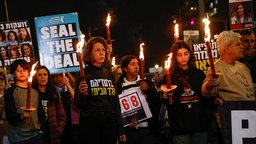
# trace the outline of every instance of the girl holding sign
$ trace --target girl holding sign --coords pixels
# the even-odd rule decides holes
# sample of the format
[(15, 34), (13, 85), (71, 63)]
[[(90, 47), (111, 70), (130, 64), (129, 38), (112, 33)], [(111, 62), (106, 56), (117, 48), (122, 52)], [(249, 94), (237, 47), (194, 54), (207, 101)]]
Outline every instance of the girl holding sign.
[[(122, 109), (122, 114), (125, 125), (125, 132), (127, 139), (127, 144), (155, 144), (159, 143), (159, 137), (161, 128), (160, 127), (160, 123), (158, 120), (159, 112), (161, 104), (160, 98), (157, 93), (156, 89), (151, 81), (145, 80), (140, 80), (139, 69), (139, 61), (137, 57), (133, 55), (125, 55), (121, 60), (121, 66), (123, 73), (118, 80), (117, 85), (119, 94), (119, 97)], [(148, 116), (145, 118), (142, 116), (144, 115)], [(151, 113), (150, 117), (147, 113)]]

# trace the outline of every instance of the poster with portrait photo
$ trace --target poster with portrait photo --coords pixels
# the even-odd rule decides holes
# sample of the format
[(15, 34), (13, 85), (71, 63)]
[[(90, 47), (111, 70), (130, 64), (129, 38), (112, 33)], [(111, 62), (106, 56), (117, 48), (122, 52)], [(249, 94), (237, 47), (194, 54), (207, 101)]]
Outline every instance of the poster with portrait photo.
[(199, 43), (199, 30), (184, 30), (183, 33), (184, 37), (184, 41), (187, 42), (187, 45), (188, 43), (193, 52), (193, 44)]
[(252, 0), (229, 0), (229, 12), (231, 28), (233, 30), (238, 30), (248, 28), (252, 28), (253, 26), (253, 11)]
[(22, 55), (22, 50), (21, 48), (23, 44), (29, 44), (32, 46), (32, 39), (29, 22), (28, 20), (18, 20), (16, 21), (0, 22), (0, 32), (3, 37), (4, 35), (4, 40), (2, 44), (0, 45), (2, 53), (0, 53), (0, 67), (9, 67), (13, 61), (15, 61), (17, 59), (24, 59), (28, 62), (32, 62), (35, 58), (34, 57), (34, 51), (33, 47), (31, 47), (30, 51), (31, 55), (30, 56), (26, 56)]

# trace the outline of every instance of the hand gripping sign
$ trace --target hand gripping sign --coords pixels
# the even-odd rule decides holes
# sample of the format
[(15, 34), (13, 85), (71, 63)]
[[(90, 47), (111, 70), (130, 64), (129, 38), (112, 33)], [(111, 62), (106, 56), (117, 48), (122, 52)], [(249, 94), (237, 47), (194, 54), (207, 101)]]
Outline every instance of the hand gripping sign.
[(128, 126), (132, 121), (132, 118), (135, 118), (137, 121), (138, 122), (145, 120), (151, 117), (152, 117), (152, 115), (146, 100), (145, 97), (144, 95), (143, 97), (141, 90), (138, 88), (134, 88), (132, 89), (123, 93), (119, 95), (120, 106), (121, 108), (121, 113), (124, 123), (124, 127)]

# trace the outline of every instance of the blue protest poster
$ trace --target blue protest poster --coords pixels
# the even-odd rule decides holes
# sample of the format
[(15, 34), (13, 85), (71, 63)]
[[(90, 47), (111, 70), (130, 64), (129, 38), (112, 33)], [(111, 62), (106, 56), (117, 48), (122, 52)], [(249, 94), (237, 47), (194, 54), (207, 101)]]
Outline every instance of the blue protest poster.
[(46, 66), (50, 70), (51, 74), (54, 74), (64, 72), (74, 72), (79, 70), (79, 64), (76, 52), (76, 45), (80, 39), (80, 30), (78, 18), (78, 15), (75, 11), (74, 13), (70, 13), (54, 15), (36, 17), (34, 18), (35, 22), (36, 33), (38, 45), (40, 64)]

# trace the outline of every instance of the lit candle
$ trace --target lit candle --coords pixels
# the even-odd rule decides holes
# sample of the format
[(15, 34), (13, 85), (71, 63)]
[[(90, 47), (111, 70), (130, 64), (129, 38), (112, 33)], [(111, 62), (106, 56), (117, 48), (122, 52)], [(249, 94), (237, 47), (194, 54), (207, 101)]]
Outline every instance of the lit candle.
[(179, 38), (179, 26), (176, 22), (176, 20), (174, 20), (174, 25), (175, 23), (174, 28), (174, 42), (177, 42)]
[(167, 89), (171, 89), (171, 83), (170, 72), (169, 68), (170, 69), (172, 54), (173, 53), (168, 54), (168, 56), (169, 56), (167, 60), (166, 62), (165, 60), (165, 69), (166, 81), (166, 85)]
[(26, 110), (27, 108), (29, 110), (30, 109), (31, 95), (32, 81), (33, 75), (37, 72), (34, 70), (36, 65), (37, 65), (38, 62), (36, 62), (36, 63), (32, 65), (32, 67), (28, 81), (27, 96)]
[(107, 43), (110, 44), (111, 44), (110, 30), (110, 27), (111, 17), (110, 13), (108, 13), (106, 21), (106, 29)]
[(84, 77), (84, 70), (83, 66), (82, 53), (82, 49), (84, 45), (85, 41), (84, 39), (85, 35), (82, 34), (80, 37), (81, 41), (79, 41), (76, 47), (77, 47), (77, 53), (80, 69), (80, 76), (83, 77)]
[(210, 22), (208, 16), (207, 14), (207, 18), (202, 21), (205, 23), (205, 34), (204, 38), (207, 50), (208, 57), (209, 59), (211, 71), (213, 75), (216, 74), (214, 66), (214, 64), (212, 56), (212, 52), (210, 44), (210, 30), (209, 26)]
[(112, 64), (111, 62), (112, 66), (113, 66), (117, 65), (115, 63), (115, 57), (112, 57)]
[(140, 53), (139, 57), (140, 61), (141, 75), (141, 80), (144, 80), (144, 69), (145, 65), (144, 60), (144, 56), (143, 49), (144, 43), (141, 43), (140, 46)]

